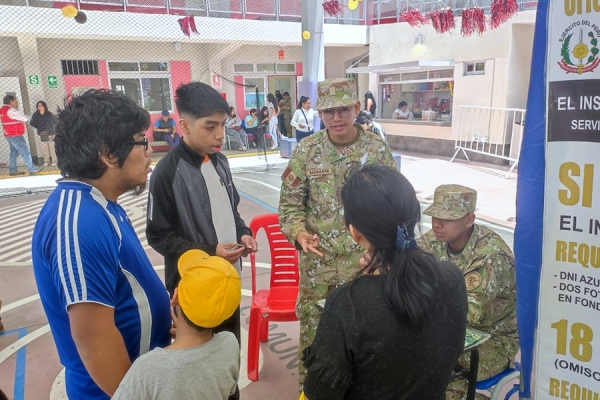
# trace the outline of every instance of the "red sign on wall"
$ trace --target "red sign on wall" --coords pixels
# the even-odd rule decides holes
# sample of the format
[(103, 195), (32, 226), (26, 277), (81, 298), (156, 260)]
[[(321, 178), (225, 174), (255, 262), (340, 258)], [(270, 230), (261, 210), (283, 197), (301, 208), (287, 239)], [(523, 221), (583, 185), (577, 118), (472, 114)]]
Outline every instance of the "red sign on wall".
[(283, 61), (285, 57), (285, 51), (282, 49), (281, 48), (278, 52), (278, 57), (280, 61)]
[(220, 87), (221, 85), (221, 77), (218, 75), (214, 74), (213, 77), (213, 86)]

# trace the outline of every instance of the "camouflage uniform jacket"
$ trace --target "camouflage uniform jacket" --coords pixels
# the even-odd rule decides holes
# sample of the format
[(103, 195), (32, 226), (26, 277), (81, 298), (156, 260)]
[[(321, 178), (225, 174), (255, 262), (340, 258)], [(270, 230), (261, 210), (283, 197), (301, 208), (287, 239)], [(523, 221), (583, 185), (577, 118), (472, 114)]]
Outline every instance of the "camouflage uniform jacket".
[(475, 224), (473, 233), (462, 252), (454, 255), (448, 248), (448, 244), (437, 240), (432, 229), (419, 239), (419, 244), (421, 248), (432, 253), (439, 261), (450, 261), (461, 269), (465, 278), (468, 294), (468, 325), (474, 328), (490, 334), (492, 338), (480, 347), (481, 367), (485, 375), (485, 371), (489, 369), (499, 372), (493, 365), (485, 365), (485, 363), (499, 363), (500, 369), (513, 361), (519, 347), (517, 330), (516, 307), (516, 283), (513, 253), (503, 239), (489, 228)]
[(301, 285), (328, 287), (317, 291), (326, 293), (313, 293), (318, 298), (324, 298), (332, 288), (353, 278), (358, 270), (358, 263), (362, 250), (353, 240), (345, 225), (341, 197), (341, 190), (347, 179), (347, 174), (350, 169), (359, 167), (363, 164), (376, 164), (397, 167), (387, 144), (376, 135), (364, 132), (359, 125), (355, 125), (358, 131), (357, 139), (341, 151), (330, 140), (325, 129), (302, 140), (295, 149), (290, 159), (288, 167), (283, 174), (279, 208), (279, 217), (282, 231), (290, 242), (298, 246), (295, 241), (298, 234), (304, 231), (320, 236), (319, 249), (324, 255), (323, 259), (311, 254), (300, 253), (300, 263)]

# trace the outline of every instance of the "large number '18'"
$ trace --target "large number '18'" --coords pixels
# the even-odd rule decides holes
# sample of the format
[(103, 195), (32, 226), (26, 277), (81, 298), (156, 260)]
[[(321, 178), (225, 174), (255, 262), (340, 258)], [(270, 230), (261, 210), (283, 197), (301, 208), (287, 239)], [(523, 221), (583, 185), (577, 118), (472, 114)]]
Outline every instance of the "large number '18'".
[(593, 351), (591, 343), (593, 339), (593, 331), (589, 326), (582, 323), (574, 323), (571, 327), (571, 335), (570, 342), (568, 339), (568, 333), (567, 333), (569, 321), (563, 319), (552, 324), (551, 327), (557, 330), (557, 342), (556, 353), (562, 355), (567, 355), (567, 342), (569, 341), (569, 350), (571, 356), (580, 361), (587, 362), (591, 360)]

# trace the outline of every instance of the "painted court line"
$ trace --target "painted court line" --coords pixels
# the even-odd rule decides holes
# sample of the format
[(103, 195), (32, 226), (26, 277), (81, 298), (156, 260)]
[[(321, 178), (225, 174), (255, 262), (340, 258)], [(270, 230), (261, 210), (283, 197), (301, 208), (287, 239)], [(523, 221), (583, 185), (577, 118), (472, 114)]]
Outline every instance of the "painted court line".
[(49, 332), (50, 332), (50, 328), (47, 324), (26, 335), (9, 346), (0, 351), (0, 364), (20, 349), (36, 339)]

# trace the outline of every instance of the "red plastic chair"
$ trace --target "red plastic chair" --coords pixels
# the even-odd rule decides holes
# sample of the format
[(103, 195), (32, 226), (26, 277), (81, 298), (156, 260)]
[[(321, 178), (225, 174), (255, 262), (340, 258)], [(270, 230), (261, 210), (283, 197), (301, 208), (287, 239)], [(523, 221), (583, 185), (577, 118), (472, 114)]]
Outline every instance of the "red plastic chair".
[(254, 253), (250, 255), (252, 282), (252, 299), (249, 322), (248, 357), (248, 378), (252, 381), (257, 381), (259, 373), (258, 368), (258, 362), (260, 342), (266, 342), (268, 338), (268, 327), (269, 321), (276, 321), (285, 322), (298, 320), (295, 313), (295, 306), (299, 288), (298, 251), (288, 241), (281, 231), (277, 214), (273, 213), (255, 217), (249, 224), (255, 238), (261, 228), (265, 230), (269, 244), (271, 256), (271, 269), (269, 290), (256, 290), (256, 258)]

